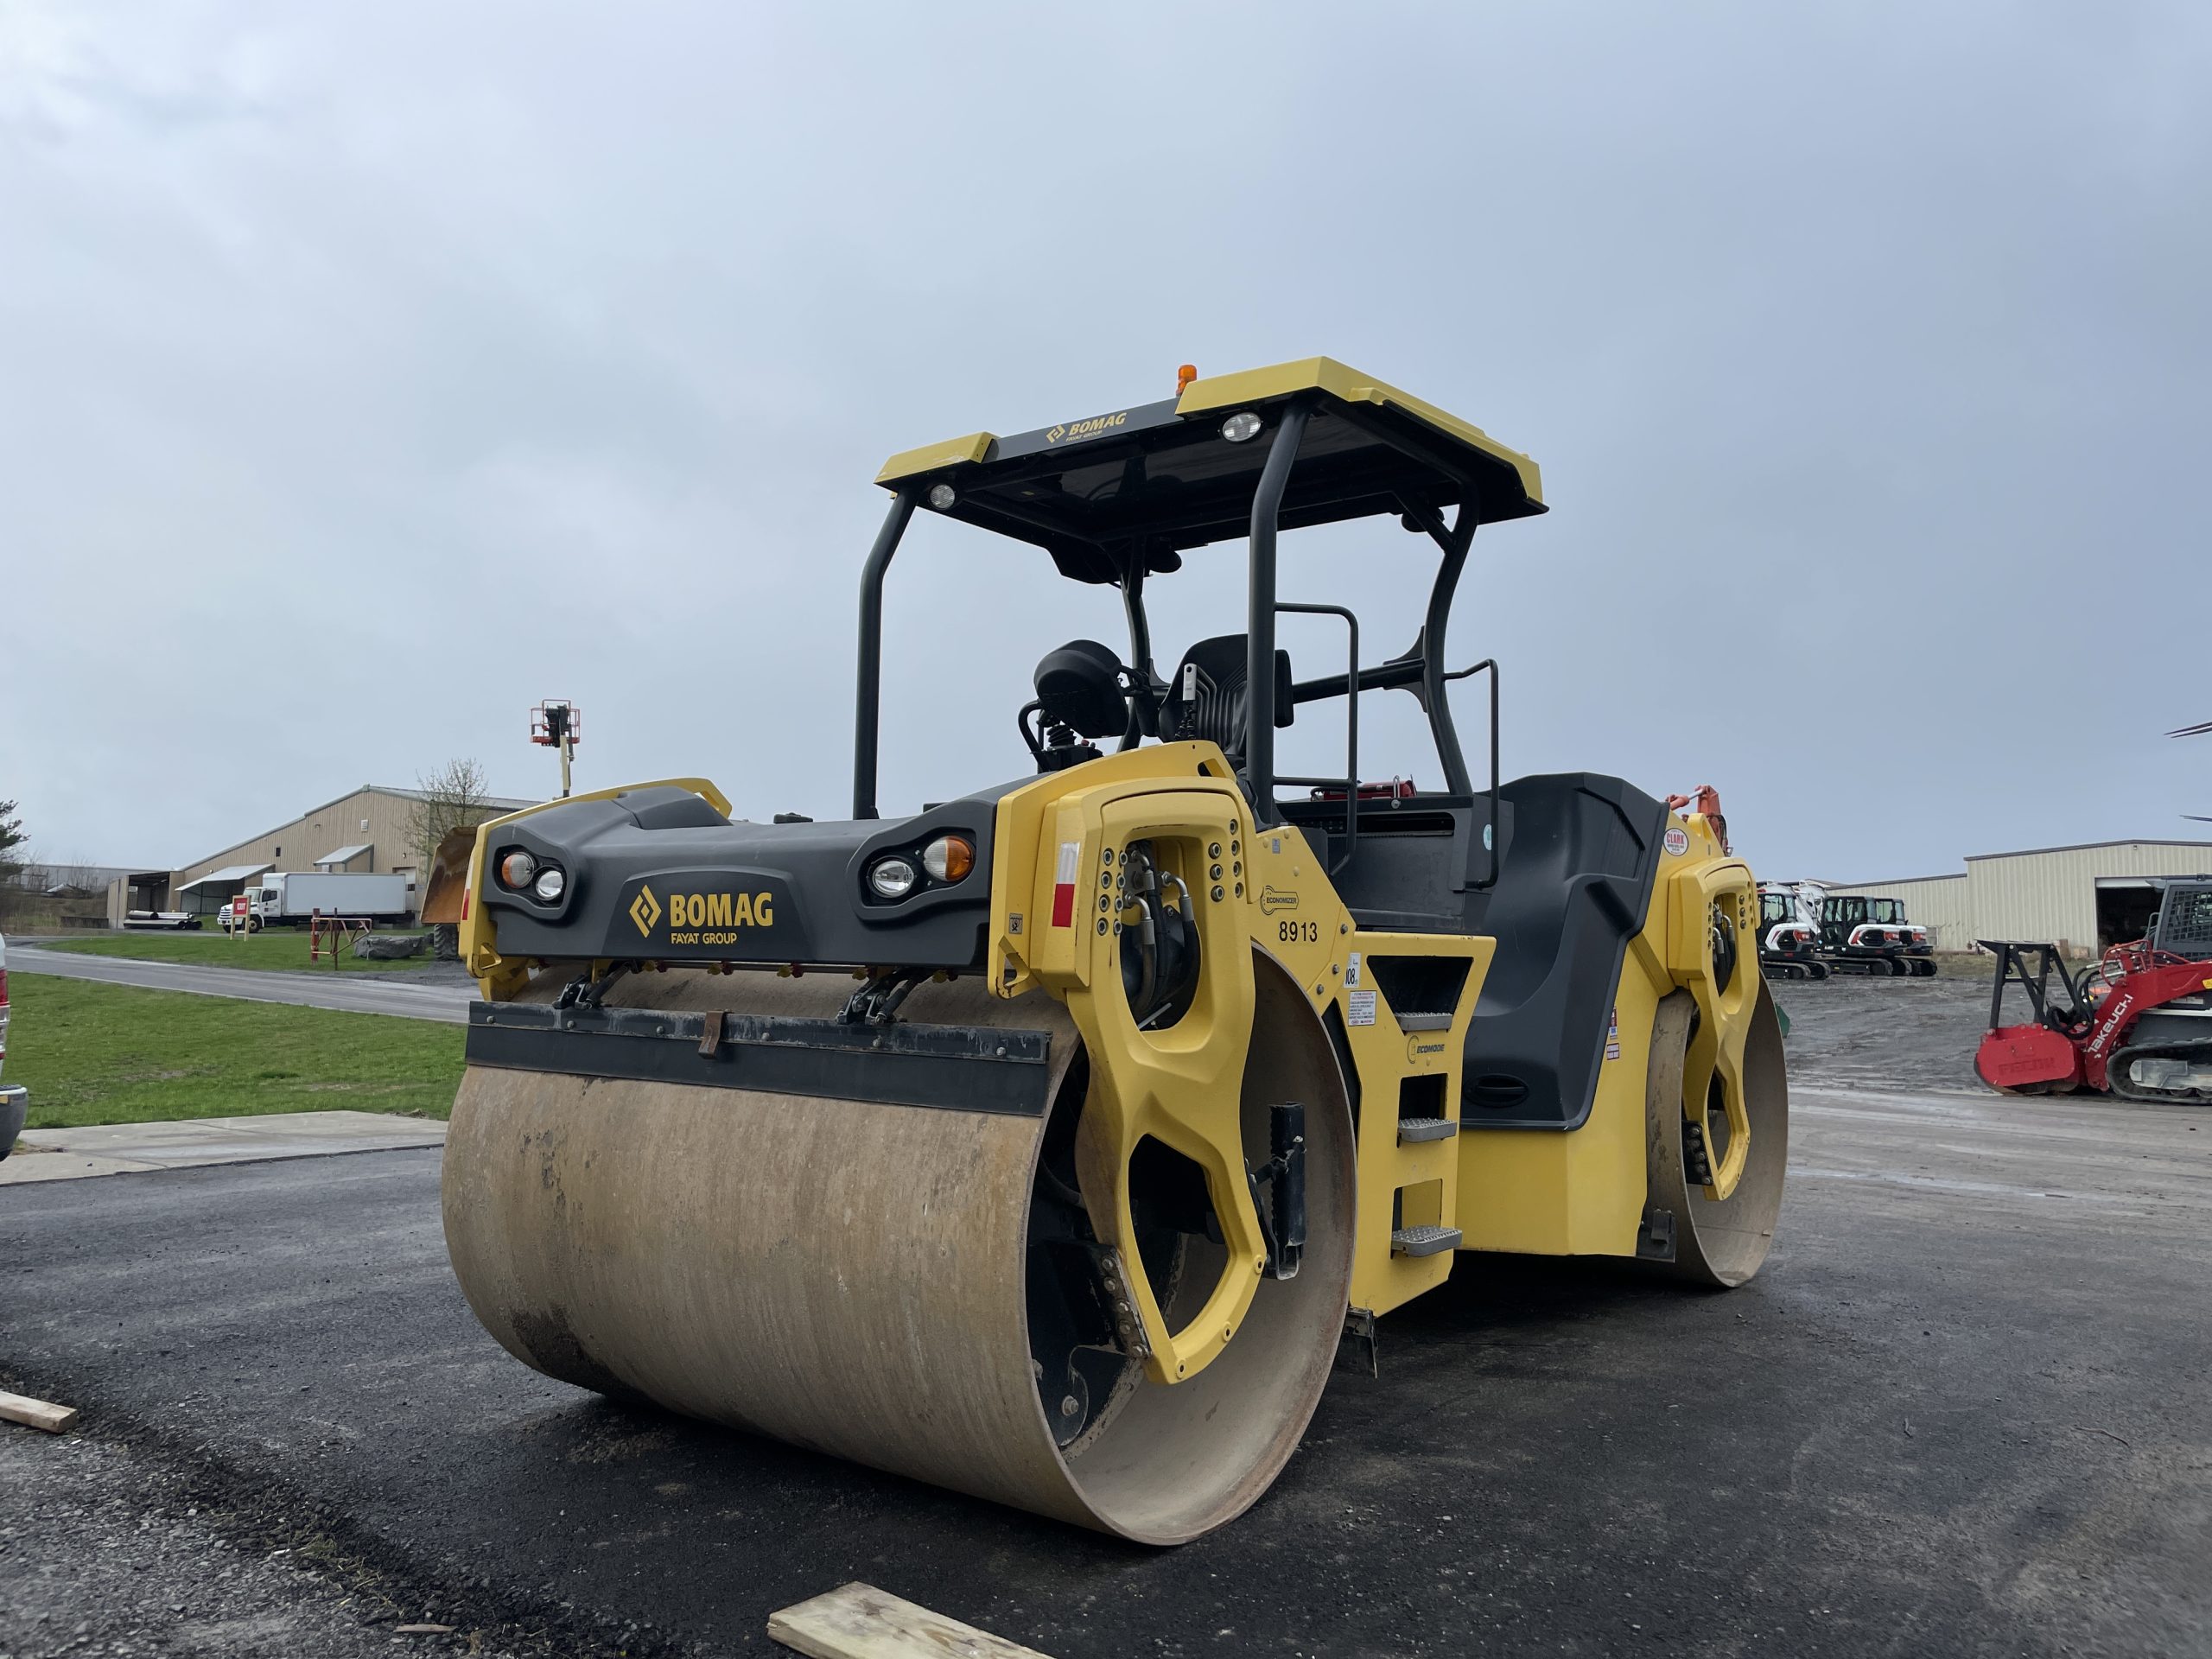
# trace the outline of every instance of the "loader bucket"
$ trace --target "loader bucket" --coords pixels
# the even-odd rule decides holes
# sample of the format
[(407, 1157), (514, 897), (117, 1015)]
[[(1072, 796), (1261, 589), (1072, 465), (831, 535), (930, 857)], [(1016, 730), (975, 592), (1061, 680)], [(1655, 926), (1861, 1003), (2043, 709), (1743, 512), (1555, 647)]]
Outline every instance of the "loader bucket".
[(466, 825), (448, 831), (436, 849), (424, 891), (420, 920), (426, 925), (457, 925), (464, 919), (464, 900), (477, 835), (476, 827)]

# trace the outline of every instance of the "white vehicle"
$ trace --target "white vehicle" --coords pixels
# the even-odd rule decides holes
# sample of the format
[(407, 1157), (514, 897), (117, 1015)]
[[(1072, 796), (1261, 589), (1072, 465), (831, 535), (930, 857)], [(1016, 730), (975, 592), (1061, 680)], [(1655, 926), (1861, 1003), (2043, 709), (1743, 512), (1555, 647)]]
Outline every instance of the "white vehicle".
[(1902, 903), (1896, 899), (1830, 894), (1823, 899), (1820, 913), (1822, 952), (1838, 969), (1881, 976), (1933, 977), (1938, 971), (1926, 930), (1906, 918)]
[[(272, 925), (305, 926), (318, 912), (322, 917), (365, 920), (379, 924), (410, 921), (407, 876), (399, 874), (303, 872), (264, 874), (259, 887), (245, 889), (249, 903), (245, 925), (249, 933)], [(227, 906), (219, 914), (219, 924), (226, 932), (233, 931), (235, 918)]]
[[(22, 1087), (0, 1084), (0, 1159), (6, 1158), (27, 1118), (28, 1092)], [(10, 1014), (4, 939), (0, 938), (0, 1067), (3, 1067)]]
[(1824, 980), (1830, 976), (1830, 967), (1820, 957), (1817, 925), (1806, 917), (1799, 889), (1789, 884), (1762, 882), (1758, 887), (1760, 903), (1759, 958), (1763, 972), (1769, 979)]
[(1792, 930), (1809, 925), (1815, 931), (1817, 957), (1834, 972), (1932, 978), (1938, 971), (1927, 930), (1906, 918), (1902, 902), (1895, 899), (1831, 893), (1821, 882), (1798, 883), (1761, 883), (1763, 918), (1768, 915)]

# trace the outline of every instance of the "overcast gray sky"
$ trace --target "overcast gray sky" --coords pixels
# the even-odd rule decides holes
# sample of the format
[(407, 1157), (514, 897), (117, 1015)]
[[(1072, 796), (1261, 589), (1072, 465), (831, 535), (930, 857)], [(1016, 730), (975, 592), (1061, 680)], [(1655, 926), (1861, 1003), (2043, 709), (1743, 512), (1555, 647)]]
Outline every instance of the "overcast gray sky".
[[(1454, 655), (1503, 660), (1506, 771), (1612, 770), (1656, 792), (1712, 782), (1763, 873), (1870, 878), (1948, 870), (1967, 853), (2100, 838), (2212, 834), (2212, 741), (2160, 735), (2211, 714), (2204, 468), (2212, 365), (2212, 10), (2202, 5), (658, 5), (7, 3), (0, 6), (0, 783), (46, 856), (163, 867), (199, 857), (365, 781), (405, 783), (455, 754), (480, 757), (503, 792), (550, 791), (553, 762), (524, 741), (528, 705), (562, 694), (584, 708), (583, 784), (704, 772), (747, 813), (847, 809), (855, 579), (885, 499), (870, 480), (887, 454), (981, 428), (1006, 433), (1169, 394), (1180, 361), (1215, 372), (1325, 353), (1459, 412), (1541, 462), (1551, 514), (1484, 533), (1454, 617)], [(1026, 769), (1012, 722), (1037, 657), (1067, 637), (1121, 638), (1113, 594), (1058, 582), (1043, 556), (944, 522), (922, 524), (893, 567), (887, 621), (887, 809), (950, 796)], [(1410, 639), (1428, 568), (1412, 537), (1382, 525), (1291, 538), (1285, 593), (1357, 604), (1376, 658)], [(1194, 637), (1241, 628), (1241, 548), (1219, 547), (1154, 588), (1163, 667)], [(1368, 771), (1436, 776), (1402, 695), (1368, 697)], [(1324, 765), (1342, 728), (1309, 709), (1289, 760)], [(1341, 648), (1319, 624), (1285, 633), (1306, 673)]]

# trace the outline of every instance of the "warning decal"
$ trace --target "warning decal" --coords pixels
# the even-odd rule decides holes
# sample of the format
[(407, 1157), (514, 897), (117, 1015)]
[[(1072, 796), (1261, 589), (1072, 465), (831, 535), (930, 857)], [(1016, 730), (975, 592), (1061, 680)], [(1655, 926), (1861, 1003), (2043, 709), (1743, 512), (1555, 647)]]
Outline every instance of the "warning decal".
[(1055, 929), (1071, 926), (1075, 901), (1076, 881), (1078, 872), (1080, 852), (1080, 842), (1061, 842), (1058, 849), (1051, 924)]
[(1375, 990), (1350, 991), (1346, 998), (1346, 1024), (1351, 1027), (1370, 1027), (1376, 1024), (1377, 995)]

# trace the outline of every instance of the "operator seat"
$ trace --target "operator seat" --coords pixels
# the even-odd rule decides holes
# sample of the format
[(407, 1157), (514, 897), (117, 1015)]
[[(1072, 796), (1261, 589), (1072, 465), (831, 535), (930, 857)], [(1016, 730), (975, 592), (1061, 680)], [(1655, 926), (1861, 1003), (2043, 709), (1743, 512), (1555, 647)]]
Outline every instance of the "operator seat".
[[(1212, 741), (1236, 762), (1244, 760), (1247, 709), (1248, 635), (1240, 633), (1203, 639), (1188, 647), (1171, 681), (1159, 715), (1162, 740)], [(1274, 654), (1274, 726), (1285, 728), (1293, 723), (1295, 711), (1290, 658), (1287, 651), (1278, 649)]]
[[(1076, 639), (1048, 653), (1039, 664), (1033, 677), (1037, 696), (1019, 715), (1017, 724), (1041, 772), (1058, 771), (1101, 757), (1095, 741), (1128, 734), (1132, 722), (1128, 671), (1110, 648), (1091, 639)], [(1034, 730), (1029, 722), (1032, 714), (1039, 717)]]
[(1122, 685), (1127, 671), (1113, 650), (1094, 640), (1078, 638), (1048, 653), (1039, 663), (1033, 678), (1039, 704), (1046, 721), (1065, 726), (1085, 739), (1116, 737), (1124, 731), (1128, 717), (1128, 695)]

